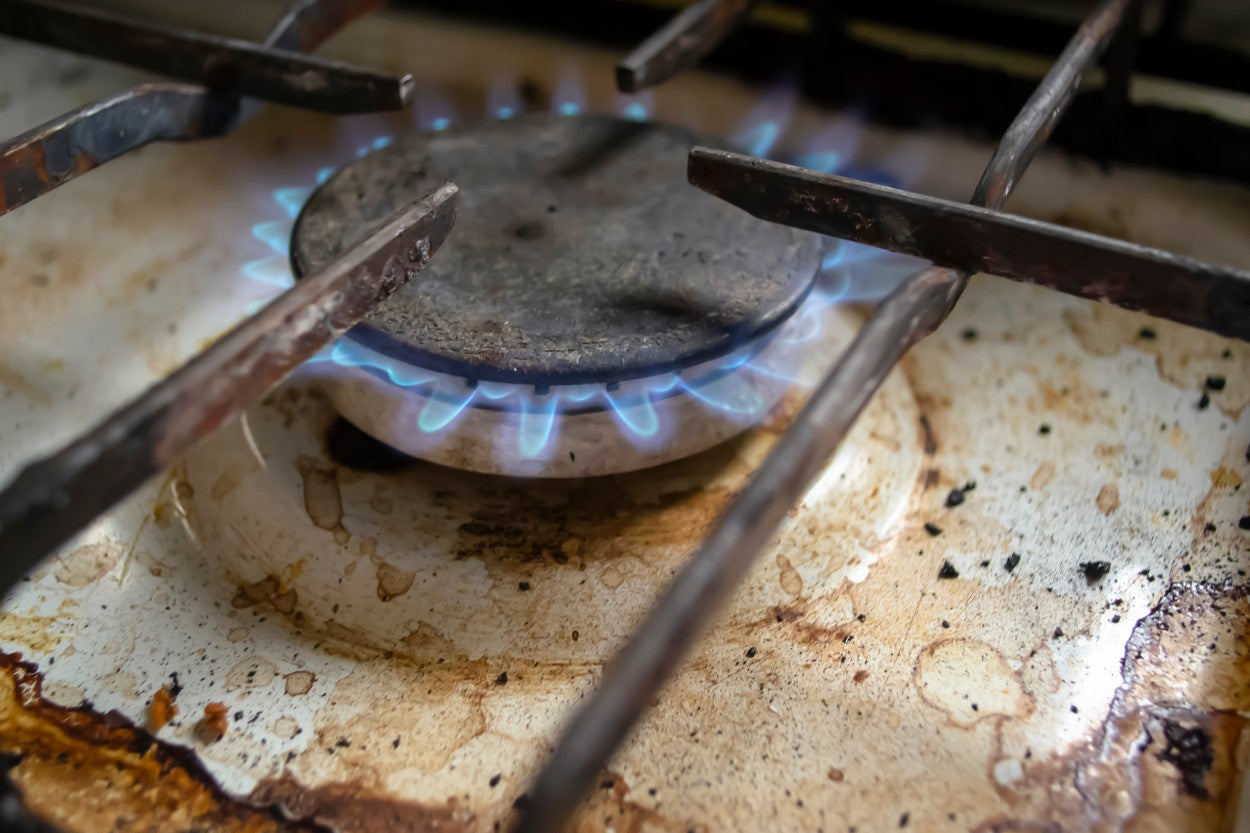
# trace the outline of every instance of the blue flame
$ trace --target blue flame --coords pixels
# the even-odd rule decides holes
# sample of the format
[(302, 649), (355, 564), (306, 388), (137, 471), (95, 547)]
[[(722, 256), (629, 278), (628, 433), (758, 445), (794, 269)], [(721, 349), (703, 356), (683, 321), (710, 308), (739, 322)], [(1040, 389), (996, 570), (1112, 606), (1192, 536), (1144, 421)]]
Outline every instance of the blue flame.
[(414, 110), (418, 129), (424, 131), (430, 130), (435, 131), (446, 130), (453, 122), (453, 109), (450, 103), (438, 89), (422, 88), (417, 91)]
[(463, 411), (477, 394), (476, 388), (469, 386), (461, 380), (438, 380), (418, 418), (418, 426), (427, 433), (435, 433), (449, 426)]
[(520, 92), (516, 83), (511, 79), (502, 78), (494, 80), (488, 92), (487, 103), (487, 111), (488, 115), (501, 120), (509, 119), (521, 112), (523, 108)]
[(617, 421), (636, 437), (641, 438), (655, 437), (659, 429), (659, 420), (649, 392), (644, 392), (642, 396), (631, 402), (622, 398), (617, 393), (605, 390), (604, 395)]
[(262, 242), (276, 254), (284, 254), (287, 250), (288, 241), (291, 231), (291, 225), (289, 221), (278, 220), (259, 223), (252, 227), (252, 236)]
[(575, 116), (584, 111), (587, 103), (585, 90), (579, 74), (571, 69), (566, 67), (562, 72), (552, 99), (553, 110), (560, 115), (568, 117)]
[(864, 119), (857, 115), (834, 118), (827, 126), (814, 136), (802, 143), (802, 149), (794, 163), (806, 168), (827, 173), (842, 172), (846, 166), (858, 153), (864, 130)]
[(651, 120), (655, 109), (654, 94), (650, 89), (637, 93), (618, 93), (617, 98), (617, 111), (622, 118), (633, 121), (642, 122)]
[(788, 127), (797, 99), (797, 91), (795, 85), (788, 83), (781, 83), (774, 86), (748, 116), (733, 137), (734, 142), (754, 156), (766, 157), (772, 150), (778, 140)]
[[(831, 239), (827, 241), (816, 286), (790, 321), (772, 336), (691, 370), (613, 385), (593, 384), (554, 387), (540, 391), (525, 385), (466, 380), (411, 366), (345, 337), (317, 355), (308, 364), (362, 369), (379, 381), (412, 391), (416, 429), (436, 439), (450, 435), (467, 411), (484, 407), (514, 414), (516, 452), (531, 460), (552, 453), (564, 412), (609, 411), (625, 437), (641, 445), (662, 442), (673, 427), (663, 425), (656, 404), (668, 396), (685, 395), (715, 413), (746, 423), (761, 418), (773, 401), (753, 379), (789, 384), (808, 384), (794, 372), (794, 349), (821, 336), (830, 309), (840, 301), (865, 299), (880, 290), (871, 286), (877, 272), (894, 281), (901, 266), (889, 262), (900, 257), (867, 246)], [(271, 196), (284, 217), (258, 222), (251, 232), (265, 253), (242, 266), (243, 275), (268, 295), (248, 308), (257, 307), (293, 283), (288, 254), (292, 224), (314, 188), (301, 186), (276, 189)], [(795, 101), (794, 87), (783, 86), (770, 93), (739, 131), (737, 140), (757, 156), (772, 152), (788, 124)], [(796, 163), (815, 170), (847, 173), (858, 144), (858, 133), (843, 123), (828, 129), (793, 157)], [(418, 125), (425, 130), (444, 130), (452, 124), (453, 110), (438, 95), (417, 96)], [(571, 117), (586, 110), (585, 91), (574, 75), (561, 82), (552, 100), (553, 111)], [(491, 88), (487, 113), (496, 118), (511, 118), (523, 110), (516, 84), (501, 82)], [(618, 97), (618, 110), (625, 119), (650, 120), (655, 104), (650, 93)], [(354, 150), (357, 158), (388, 146), (393, 139), (381, 134)], [(318, 185), (327, 181), (339, 167), (327, 165), (311, 177)], [(879, 171), (869, 171), (867, 177), (876, 181), (893, 179)], [(780, 345), (778, 354), (765, 349), (770, 342)], [(867, 279), (858, 270), (872, 268)]]
[(522, 401), (519, 436), (518, 443), (522, 456), (529, 458), (538, 457), (547, 447), (555, 424), (559, 396), (555, 395), (548, 395), (544, 397), (526, 398)]
[(274, 195), (274, 199), (283, 208), (289, 220), (294, 220), (311, 194), (313, 189), (309, 187), (289, 187), (278, 189)]
[(843, 161), (841, 154), (836, 151), (816, 151), (799, 156), (795, 161), (796, 165), (812, 170), (827, 173), (835, 173), (841, 168)]

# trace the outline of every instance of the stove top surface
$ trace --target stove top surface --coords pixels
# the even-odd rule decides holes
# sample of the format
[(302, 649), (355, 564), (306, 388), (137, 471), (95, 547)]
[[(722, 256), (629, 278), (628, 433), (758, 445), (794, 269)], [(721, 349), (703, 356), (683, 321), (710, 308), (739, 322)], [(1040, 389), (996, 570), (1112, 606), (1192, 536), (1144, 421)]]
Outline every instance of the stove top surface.
[[(1011, 830), (1233, 829), (1241, 790), (1250, 659), (1245, 477), (1250, 476), (1250, 348), (1240, 343), (994, 278), (976, 277), (946, 324), (897, 367), (819, 481), (797, 506), (741, 590), (602, 777), (577, 822), (581, 830)], [(806, 389), (794, 384), (757, 427), (689, 458), (631, 474), (547, 482), (474, 474), (423, 462), (366, 472), (325, 450), (335, 411), (309, 378), (295, 378), (96, 524), (24, 582), (0, 618), (0, 741), (24, 754), (11, 772), (34, 807), (75, 828), (311, 830), (314, 821), (360, 832), (385, 824), (478, 832), (508, 820), (567, 715), (802, 404)], [(186, 359), (276, 288), (251, 276), (289, 276), (288, 258), (253, 229), (274, 219), (275, 195), (411, 123), (328, 119), (273, 107), (220, 142), (154, 146), (91, 173), (0, 221), (0, 474), (68, 439)], [(1250, 199), (1235, 189), (1041, 155), (1012, 198), (1011, 209), (1218, 261), (1249, 265)], [(329, 46), (329, 56), (377, 60), (390, 53), (423, 80), (441, 82), (463, 112), (479, 107), (499, 65), (556, 91), (562, 58), (582, 68), (588, 109), (613, 110), (610, 55), (576, 44), (414, 16), (368, 17)], [(21, 45), (0, 52), (0, 77), (33, 80), (0, 114), (6, 136), (137, 78), (136, 74)], [(990, 148), (944, 135), (898, 135), (866, 126), (857, 157), (911, 176), (909, 188), (962, 199)], [(654, 116), (729, 137), (761, 107), (759, 90), (695, 72), (660, 91)], [(880, 297), (889, 263), (845, 254), (825, 257), (847, 300)], [(807, 371), (824, 369), (862, 320), (858, 306), (836, 305), (803, 360)], [(800, 153), (831, 126), (831, 115), (796, 104), (788, 132)], [(161, 686), (174, 690), (179, 713), (148, 742), (141, 727)], [(209, 703), (226, 706), (227, 734), (211, 743), (194, 729)], [(199, 25), (230, 9), (263, 25), (273, 9), (220, 0)], [(1092, 580), (1082, 563), (1108, 563)], [(302, 822), (268, 811), (277, 802)]]

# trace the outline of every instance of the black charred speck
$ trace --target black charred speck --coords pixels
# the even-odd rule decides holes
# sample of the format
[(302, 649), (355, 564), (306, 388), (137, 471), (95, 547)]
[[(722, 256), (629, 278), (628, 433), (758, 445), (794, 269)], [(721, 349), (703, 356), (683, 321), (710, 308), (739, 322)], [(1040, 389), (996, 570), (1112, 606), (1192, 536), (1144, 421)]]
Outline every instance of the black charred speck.
[(500, 782), (502, 777), (501, 773), (497, 773), (489, 779), (489, 786), (492, 788), (496, 787)]
[(1214, 751), (1210, 736), (1200, 727), (1187, 728), (1172, 721), (1166, 721), (1164, 725), (1166, 747), (1159, 755), (1159, 760), (1170, 763), (1179, 770), (1186, 793), (1201, 800), (1208, 800), (1210, 796), (1205, 784), (1205, 775), (1212, 767), (1214, 760)]
[(746, 657), (753, 658), (757, 653), (757, 648), (753, 646), (747, 649), (745, 653)]
[(1213, 376), (1215, 375), (1206, 377), (1205, 382), (1205, 386), (1208, 390), (1215, 391), (1221, 391), (1225, 388), (1226, 380), (1224, 376)]
[(1039, 426), (1038, 433), (1042, 435), (1046, 435), (1051, 433), (1051, 426), (1048, 424), (1043, 424)]
[(1101, 560), (1084, 562), (1079, 565), (1088, 583), (1092, 584), (1095, 583), (1104, 577), (1110, 572), (1111, 566), (1110, 562)]
[(965, 328), (961, 334), (963, 340), (971, 342), (976, 340), (978, 337), (978, 333), (976, 329), (972, 328)]
[(945, 503), (946, 508), (954, 508), (964, 503), (965, 499), (965, 491), (957, 488), (950, 490), (946, 498)]
[(1020, 561), (1020, 557), (1018, 553), (1012, 552), (1004, 561), (1004, 568), (1007, 572), (1012, 573)]
[(1052, 638), (1058, 639), (1064, 636), (1062, 629), (1059, 627), (1055, 627), (1052, 633)]
[(944, 561), (938, 573), (939, 579), (953, 579), (959, 577), (959, 571), (948, 561)]
[(1205, 391), (1200, 397), (1195, 407), (1199, 410), (1204, 410), (1208, 408), (1210, 404), (1210, 397)]
[(502, 672), (496, 677), (495, 681), (497, 685), (505, 685), (508, 681), (508, 676), (507, 672)]
[(1144, 327), (1139, 330), (1138, 335), (1140, 339), (1147, 340), (1154, 340), (1156, 337), (1156, 333), (1152, 328)]
[(1238, 522), (1239, 528), (1243, 530), (1250, 530), (1250, 515), (1246, 515), (1241, 517)]
[(930, 522), (925, 522), (924, 527), (925, 531), (931, 536), (935, 537), (942, 534), (943, 530), (934, 523)]
[(527, 581), (521, 581), (517, 584), (520, 591), (528, 591), (530, 588), (530, 583)]

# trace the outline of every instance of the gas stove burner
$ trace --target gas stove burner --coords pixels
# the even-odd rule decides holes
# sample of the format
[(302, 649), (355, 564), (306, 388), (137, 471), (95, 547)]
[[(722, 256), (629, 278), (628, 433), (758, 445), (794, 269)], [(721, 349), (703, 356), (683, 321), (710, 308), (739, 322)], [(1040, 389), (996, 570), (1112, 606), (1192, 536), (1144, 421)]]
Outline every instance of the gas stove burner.
[(686, 153), (705, 138), (675, 127), (599, 116), (530, 116), (394, 141), (345, 166), (311, 195), (295, 223), (290, 256), (297, 278), (325, 265), (409, 199), (442, 178), (456, 181), (462, 191), (458, 229), (420, 280), (400, 290), (339, 342), (327, 388), (339, 412), (366, 432), (401, 451), (433, 461), (480, 471), (541, 476), (579, 476), (637, 469), (706, 449), (759, 420), (785, 392), (787, 358), (797, 352), (798, 309), (820, 269), (818, 237), (757, 220), (686, 185)]

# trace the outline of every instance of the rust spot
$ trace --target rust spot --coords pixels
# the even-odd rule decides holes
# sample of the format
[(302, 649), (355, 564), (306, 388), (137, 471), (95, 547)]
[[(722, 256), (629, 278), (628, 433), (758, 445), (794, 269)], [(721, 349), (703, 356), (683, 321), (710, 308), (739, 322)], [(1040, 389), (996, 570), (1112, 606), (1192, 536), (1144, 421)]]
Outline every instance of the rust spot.
[(42, 678), (33, 665), (22, 661), (19, 654), (0, 653), (0, 750), (21, 758), (9, 773), (30, 807), (46, 819), (68, 830), (141, 830), (163, 833), (200, 829), (223, 833), (329, 833), (323, 827), (306, 821), (288, 820), (267, 807), (260, 807), (226, 796), (189, 749), (159, 741), (117, 713), (101, 714), (86, 706), (66, 707), (51, 703), (42, 695)]
[(232, 607), (239, 609), (250, 607), (260, 604), (266, 604), (282, 614), (291, 614), (296, 608), (298, 601), (297, 591), (293, 588), (282, 590), (282, 583), (280, 578), (274, 575), (270, 575), (257, 582), (241, 584), (231, 602)]
[(861, 683), (869, 677), (869, 673), (866, 669), (861, 669), (854, 674), (853, 679), (855, 683)]
[(780, 570), (779, 580), (782, 588), (785, 592), (793, 596), (801, 595), (803, 588), (803, 581), (798, 572), (784, 555), (779, 553), (776, 557), (776, 563)]
[(1050, 461), (1043, 461), (1036, 469), (1030, 480), (1030, 488), (1034, 490), (1040, 490), (1046, 487), (1053, 478), (1056, 470), (1055, 464)]
[(1234, 489), (1243, 485), (1243, 479), (1235, 470), (1221, 466), (1208, 472), (1213, 487), (1221, 489)]
[[(1151, 611), (1137, 622), (1126, 643), (1120, 666), (1122, 681), (1094, 732), (1049, 762), (1027, 764), (1018, 788), (1028, 787), (1050, 797), (1047, 806), (1032, 808), (1032, 815), (1061, 820), (1060, 829), (1101, 829), (1135, 818), (1154, 830), (1225, 830), (1236, 803), (1229, 803), (1240, 781), (1244, 732), (1250, 723), (1243, 715), (1250, 702), (1250, 644), (1246, 642), (1244, 623), (1250, 615), (1246, 586), (1194, 584), (1173, 584)], [(1034, 830), (1030, 827), (990, 826), (986, 823), (976, 830)]]
[(269, 660), (262, 657), (253, 656), (245, 658), (237, 663), (226, 673), (225, 682), (226, 691), (245, 690), (267, 686), (278, 677), (277, 666)]
[(153, 732), (158, 731), (177, 715), (178, 711), (168, 687), (162, 686), (153, 696), (149, 710), (149, 727)]
[(931, 468), (926, 470), (923, 485), (923, 489), (928, 490), (937, 487), (940, 482), (940, 470), (936, 468)]
[(239, 485), (243, 477), (243, 473), (237, 465), (230, 465), (220, 474), (212, 486), (210, 493), (213, 500), (221, 500)]
[(987, 643), (970, 639), (946, 639), (932, 643), (921, 651), (914, 666), (912, 677), (922, 699), (929, 705), (945, 713), (950, 724), (960, 728), (968, 728), (984, 718), (995, 716), (1026, 717), (1034, 711), (1034, 699), (1025, 690), (1019, 673), (1012, 670), (1000, 653)]
[(48, 394), (17, 371), (0, 360), (0, 387), (6, 387), (17, 392), (35, 404), (44, 407), (51, 407), (53, 403), (52, 399)]
[(384, 561), (378, 561), (376, 565), (377, 595), (381, 601), (386, 602), (403, 595), (409, 591), (415, 579), (415, 573), (402, 570)]
[(1113, 483), (1109, 483), (1103, 485), (1097, 494), (1095, 502), (1098, 509), (1103, 515), (1110, 515), (1120, 506), (1119, 494), (1117, 485)]
[(827, 773), (827, 778), (832, 782), (838, 783), (844, 781), (844, 774), (842, 770), (831, 767)]
[(346, 531), (342, 525), (343, 509), (336, 468), (332, 466), (325, 466), (313, 458), (301, 455), (297, 465), (303, 481), (303, 493), (306, 514), (314, 525), (335, 535), (336, 544)]
[(218, 702), (211, 702), (205, 706), (203, 716), (196, 726), (196, 734), (203, 740), (207, 742), (215, 742), (223, 737), (227, 731), (229, 726), (228, 710), (224, 703)]
[(307, 694), (311, 689), (315, 681), (316, 677), (313, 672), (301, 670), (289, 673), (284, 676), (286, 694), (292, 696), (301, 696)]
[(37, 652), (48, 653), (61, 642), (61, 637), (51, 630), (56, 623), (56, 617), (44, 617), (22, 616), (10, 613), (0, 613), (0, 627), (6, 641), (23, 645)]
[(122, 547), (113, 541), (106, 540), (80, 546), (67, 554), (57, 557), (54, 575), (57, 581), (73, 587), (82, 587), (99, 579), (109, 572), (121, 558)]
[(934, 455), (937, 451), (938, 446), (936, 438), (927, 415), (921, 414), (919, 418), (919, 423), (922, 429), (923, 441), (923, 450), (926, 455)]
[(1094, 450), (1095, 455), (1101, 458), (1108, 459), (1113, 459), (1119, 457), (1123, 454), (1125, 446), (1122, 444), (1111, 445), (1103, 443), (1096, 443)]
[(288, 775), (259, 781), (248, 798), (254, 803), (279, 806), (296, 817), (308, 818), (342, 833), (391, 833), (400, 829), (412, 833), (452, 833), (469, 827), (456, 817), (452, 802), (442, 806), (399, 800), (376, 795), (358, 782), (341, 782), (305, 788)]

